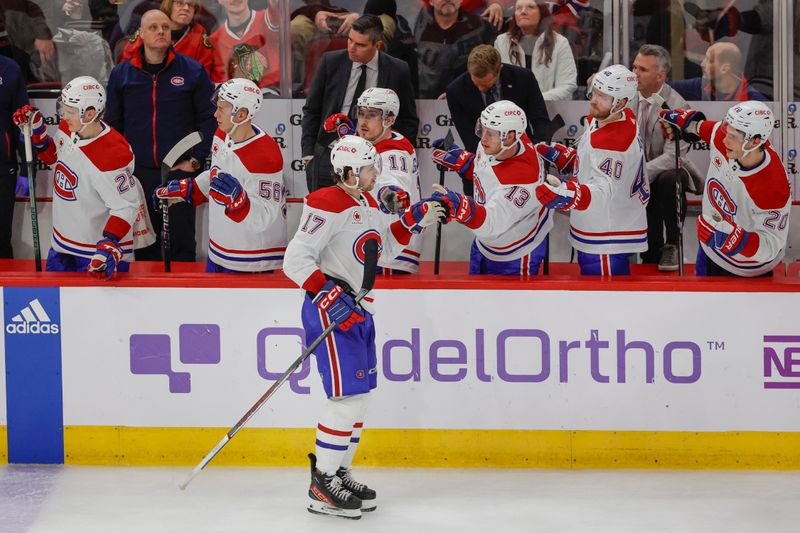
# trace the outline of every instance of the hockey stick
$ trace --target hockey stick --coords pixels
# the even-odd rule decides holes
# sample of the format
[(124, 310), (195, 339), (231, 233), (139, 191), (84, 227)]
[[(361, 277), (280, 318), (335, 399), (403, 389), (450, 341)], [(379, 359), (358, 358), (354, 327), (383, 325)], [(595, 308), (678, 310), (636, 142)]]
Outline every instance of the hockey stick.
[[(543, 132), (543, 142), (550, 143), (556, 131), (557, 131), (565, 125), (563, 118), (560, 114), (558, 114), (550, 120)], [(549, 236), (547, 236), (543, 269), (543, 275), (549, 275), (550, 253), (550, 245)], [(549, 163), (545, 163), (545, 174), (549, 173)]]
[[(441, 237), (442, 223), (441, 221), (437, 223), (435, 248), (434, 267), (434, 275), (438, 275), (439, 273), (441, 249)], [(444, 139), (440, 149), (447, 151), (454, 145), (454, 139), (451, 128), (449, 129)], [(437, 164), (439, 171), (439, 185), (444, 188), (445, 175), (446, 167)]]
[(38, 213), (36, 201), (35, 183), (36, 171), (34, 163), (31, 139), (32, 132), (30, 121), (33, 113), (29, 113), (27, 122), (22, 125), (22, 129), (24, 138), (25, 151), (28, 173), (29, 197), (31, 213), (32, 233), (36, 272), (42, 272), (41, 260), (40, 239), (38, 223)]
[[(189, 134), (179, 141), (167, 154), (162, 161), (161, 172), (161, 186), (166, 187), (168, 182), (169, 174), (172, 168), (180, 157), (192, 148), (201, 142), (203, 138), (200, 132), (196, 131)], [(169, 225), (169, 205), (166, 199), (162, 199), (160, 203), (162, 218), (162, 254), (165, 272), (171, 272), (171, 251)]]
[[(684, 274), (683, 236), (683, 210), (682, 205), (683, 189), (680, 156), (680, 131), (673, 127), (673, 131), (675, 146), (675, 162), (676, 184), (677, 217), (678, 237), (678, 260), (679, 276), (683, 278)], [(670, 109), (668, 104), (664, 102), (661, 107), (668, 110)]]
[[(288, 379), (291, 374), (308, 358), (315, 348), (327, 338), (338, 325), (333, 322), (311, 343), (283, 374), (257, 401), (200, 462), (183, 482), (179, 484), (179, 489), (184, 490), (188, 485), (208, 464), (249, 420)], [(354, 300), (357, 305), (372, 289), (375, 279), (378, 257), (378, 242), (374, 239), (370, 239), (364, 244), (365, 256), (362, 286)]]

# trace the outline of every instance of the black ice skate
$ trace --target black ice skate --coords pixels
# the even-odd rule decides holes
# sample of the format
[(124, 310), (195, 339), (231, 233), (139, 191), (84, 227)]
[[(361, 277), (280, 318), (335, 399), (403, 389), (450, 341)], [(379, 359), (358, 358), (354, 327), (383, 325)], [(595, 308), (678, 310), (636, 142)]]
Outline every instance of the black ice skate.
[(371, 489), (366, 485), (355, 480), (352, 475), (352, 471), (348, 468), (342, 468), (337, 471), (337, 475), (342, 481), (343, 486), (361, 500), (361, 512), (367, 512), (374, 511), (377, 506), (376, 491)]
[(342, 481), (337, 475), (327, 475), (320, 472), (316, 469), (316, 456), (310, 453), (308, 456), (311, 462), (311, 484), (309, 490), (309, 500), (308, 511), (312, 513), (336, 516), (351, 519), (361, 519), (361, 500), (350, 491), (343, 486)]

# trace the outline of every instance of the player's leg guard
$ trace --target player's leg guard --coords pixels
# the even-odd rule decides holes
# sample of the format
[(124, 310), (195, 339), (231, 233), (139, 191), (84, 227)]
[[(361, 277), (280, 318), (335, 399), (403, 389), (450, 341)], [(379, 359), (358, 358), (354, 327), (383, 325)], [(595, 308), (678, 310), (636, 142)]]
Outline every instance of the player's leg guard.
[(331, 398), (326, 401), (323, 413), (318, 424), (316, 434), (316, 451), (319, 470), (327, 474), (335, 474), (343, 464), (350, 448), (354, 425), (362, 420), (364, 411), (368, 396), (366, 393), (337, 399)]
[(344, 487), (354, 493), (358, 498), (362, 500), (362, 512), (374, 511), (377, 506), (377, 498), (376, 491), (370, 488), (366, 485), (355, 480), (351, 470), (351, 465), (360, 441), (360, 436), (362, 432), (364, 416), (368, 402), (362, 402), (361, 412), (354, 424), (348, 448), (340, 468), (338, 469), (337, 474), (342, 480)]
[(312, 513), (335, 516), (351, 519), (361, 519), (361, 500), (350, 491), (343, 486), (342, 481), (336, 474), (326, 474), (317, 470), (317, 459), (313, 453), (308, 455), (311, 462), (311, 482), (308, 493), (309, 497), (308, 511)]
[(630, 275), (630, 258), (631, 254), (590, 254), (578, 251), (578, 260), (581, 275), (600, 275), (605, 276)]

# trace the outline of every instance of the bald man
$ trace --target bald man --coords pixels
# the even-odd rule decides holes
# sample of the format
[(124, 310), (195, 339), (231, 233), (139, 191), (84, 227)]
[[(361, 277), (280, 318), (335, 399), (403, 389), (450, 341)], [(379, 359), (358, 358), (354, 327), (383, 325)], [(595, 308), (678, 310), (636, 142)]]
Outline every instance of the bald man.
[(691, 101), (743, 101), (752, 100), (765, 101), (766, 97), (751, 87), (742, 71), (742, 55), (740, 50), (735, 44), (728, 42), (717, 42), (708, 48), (702, 63), (703, 74), (702, 78), (695, 78), (684, 80), (674, 80), (667, 83), (685, 99)]
[[(112, 71), (108, 84), (108, 99), (105, 118), (107, 123), (125, 135), (135, 154), (135, 174), (142, 184), (146, 197), (150, 198), (155, 188), (161, 184), (160, 164), (166, 154), (179, 140), (192, 131), (201, 131), (204, 141), (173, 168), (170, 179), (192, 178), (198, 174), (208, 155), (216, 124), (211, 103), (214, 87), (203, 65), (194, 59), (178, 53), (172, 48), (169, 18), (159, 10), (149, 10), (141, 18), (140, 34), (143, 45), (133, 57), (118, 64)], [(195, 261), (195, 222), (194, 207), (181, 203), (170, 207), (170, 226), (172, 259), (176, 261)], [(161, 214), (147, 201), (154, 228), (160, 240), (153, 245), (135, 252), (136, 260), (160, 260)]]

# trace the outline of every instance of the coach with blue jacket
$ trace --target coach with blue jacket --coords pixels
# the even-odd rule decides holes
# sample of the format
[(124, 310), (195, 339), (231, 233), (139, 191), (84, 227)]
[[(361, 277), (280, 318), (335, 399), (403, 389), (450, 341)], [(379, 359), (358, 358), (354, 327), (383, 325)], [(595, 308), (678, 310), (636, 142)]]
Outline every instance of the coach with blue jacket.
[[(117, 65), (110, 74), (105, 120), (124, 135), (132, 147), (135, 157), (135, 173), (142, 185), (147, 199), (151, 198), (153, 191), (161, 182), (160, 169), (161, 161), (175, 144), (192, 131), (201, 131), (204, 140), (193, 149), (192, 153), (173, 167), (170, 179), (193, 177), (200, 171), (208, 155), (216, 126), (211, 100), (215, 88), (202, 64), (193, 59), (174, 51), (171, 46), (170, 20), (161, 10), (149, 10), (141, 19), (140, 35), (143, 45), (137, 55)], [(170, 227), (172, 259), (176, 261), (195, 261), (195, 208), (183, 202), (170, 206)], [(161, 214), (147, 201), (154, 228), (159, 240), (149, 247), (136, 251), (136, 260), (160, 260)]]

